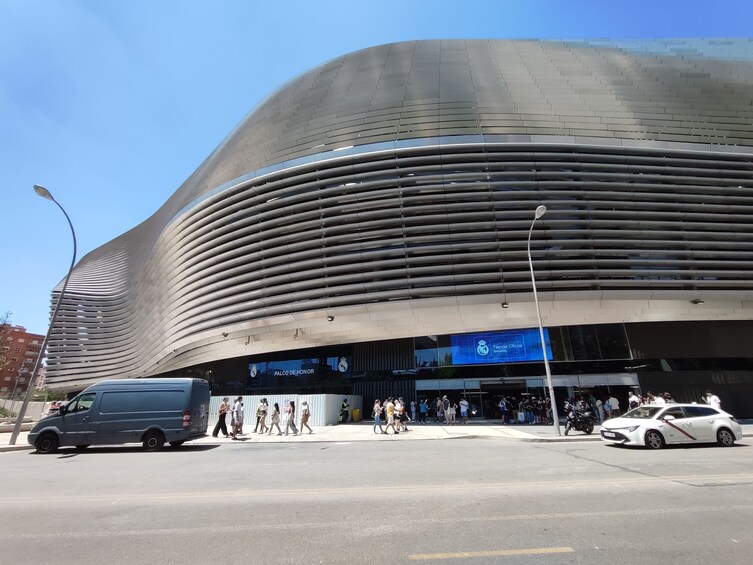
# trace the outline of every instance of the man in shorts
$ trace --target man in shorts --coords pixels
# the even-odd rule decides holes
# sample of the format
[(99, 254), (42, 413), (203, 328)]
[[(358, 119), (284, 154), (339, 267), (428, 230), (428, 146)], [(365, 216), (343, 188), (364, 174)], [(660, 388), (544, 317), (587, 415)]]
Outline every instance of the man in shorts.
[(395, 426), (395, 406), (391, 397), (386, 400), (384, 407), (387, 419), (387, 423), (385, 429), (385, 434), (387, 431), (390, 427), (393, 429), (393, 435), (400, 433)]

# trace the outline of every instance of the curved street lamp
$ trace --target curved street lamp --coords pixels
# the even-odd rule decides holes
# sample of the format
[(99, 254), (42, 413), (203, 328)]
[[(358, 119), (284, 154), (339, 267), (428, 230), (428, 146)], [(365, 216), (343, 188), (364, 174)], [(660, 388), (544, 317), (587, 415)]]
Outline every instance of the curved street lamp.
[(49, 191), (44, 187), (40, 185), (34, 185), (35, 192), (40, 196), (51, 201), (57, 205), (65, 216), (70, 228), (73, 240), (73, 254), (70, 266), (64, 280), (63, 286), (54, 309), (46, 335), (41, 346), (40, 353), (31, 374), (31, 378), (20, 410), (17, 416), (16, 422), (9, 443), (14, 446), (19, 434), (37, 377), (37, 373), (41, 363), (42, 359), (45, 355), (46, 347), (67, 287), (69, 278), (75, 264), (77, 250), (76, 237), (74, 229), (70, 219), (63, 207), (57, 202)]
[(552, 411), (553, 423), (557, 437), (561, 435), (559, 423), (559, 417), (551, 377), (551, 373), (549, 365), (538, 298), (531, 254), (531, 237), (533, 228), (536, 220), (544, 216), (547, 210), (546, 206), (541, 205), (536, 208), (533, 220), (529, 230), (527, 245), (527, 251), (533, 291), (538, 322), (542, 350)]

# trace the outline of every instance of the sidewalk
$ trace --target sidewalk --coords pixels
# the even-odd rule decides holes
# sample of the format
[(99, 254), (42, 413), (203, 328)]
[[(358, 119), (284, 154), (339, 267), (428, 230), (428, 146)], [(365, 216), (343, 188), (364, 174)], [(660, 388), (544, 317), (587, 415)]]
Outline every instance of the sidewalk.
[[(421, 424), (410, 424), (408, 432), (403, 432), (397, 435), (384, 435), (374, 434), (371, 422), (362, 422), (314, 428), (314, 433), (288, 436), (254, 434), (252, 428), (247, 428), (246, 433), (237, 440), (222, 437), (214, 438), (210, 435), (190, 443), (194, 444), (217, 445), (228, 443), (240, 444), (324, 442), (380, 441), (439, 440), (477, 438), (533, 442), (559, 442), (600, 441), (599, 425), (590, 436), (579, 432), (573, 432), (568, 436), (557, 436), (553, 426), (516, 424), (504, 425), (499, 421), (491, 421), (473, 421), (466, 424), (447, 425), (433, 423)], [(27, 442), (27, 432), (21, 432), (15, 446), (9, 446), (10, 433), (0, 434), (0, 452), (17, 450), (32, 449)], [(753, 420), (741, 421), (744, 437), (753, 437)], [(564, 426), (560, 427), (564, 435)]]

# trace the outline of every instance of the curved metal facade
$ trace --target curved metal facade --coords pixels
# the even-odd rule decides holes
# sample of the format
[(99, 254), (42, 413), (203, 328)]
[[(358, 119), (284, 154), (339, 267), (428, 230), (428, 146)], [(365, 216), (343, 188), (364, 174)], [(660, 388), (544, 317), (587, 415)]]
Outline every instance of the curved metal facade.
[(154, 216), (136, 228), (87, 255), (75, 268), (50, 344), (47, 383), (74, 390), (101, 378), (146, 376), (221, 358), (329, 344), (536, 325), (525, 242), (536, 205), (545, 203), (550, 211), (534, 228), (532, 250), (546, 324), (753, 318), (753, 43), (746, 40), (603, 44), (521, 41), (427, 41), (385, 45), (347, 55), (292, 80), (253, 111)]

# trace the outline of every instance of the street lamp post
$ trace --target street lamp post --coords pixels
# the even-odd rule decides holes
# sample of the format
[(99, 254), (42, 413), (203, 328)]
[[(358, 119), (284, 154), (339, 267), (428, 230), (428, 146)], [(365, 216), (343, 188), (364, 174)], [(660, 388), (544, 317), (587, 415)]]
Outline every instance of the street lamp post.
[(69, 278), (75, 264), (77, 250), (76, 237), (74, 229), (70, 219), (63, 207), (58, 203), (47, 189), (39, 185), (34, 185), (34, 190), (38, 195), (51, 201), (57, 205), (63, 213), (69, 225), (71, 231), (73, 242), (73, 255), (69, 269), (65, 277), (64, 282), (51, 318), (49, 326), (41, 347), (39, 355), (33, 368), (27, 390), (10, 439), (10, 445), (14, 445), (19, 434), (28, 405), (37, 378), (37, 374), (49, 340), (51, 332), (61, 305), (68, 284)]
[(557, 437), (561, 435), (559, 423), (559, 417), (555, 399), (547, 353), (539, 304), (531, 254), (531, 237), (533, 228), (536, 220), (544, 216), (547, 210), (546, 206), (541, 205), (536, 208), (533, 221), (530, 226), (527, 243), (527, 251), (533, 291), (539, 329), (542, 350), (552, 411), (553, 423)]

